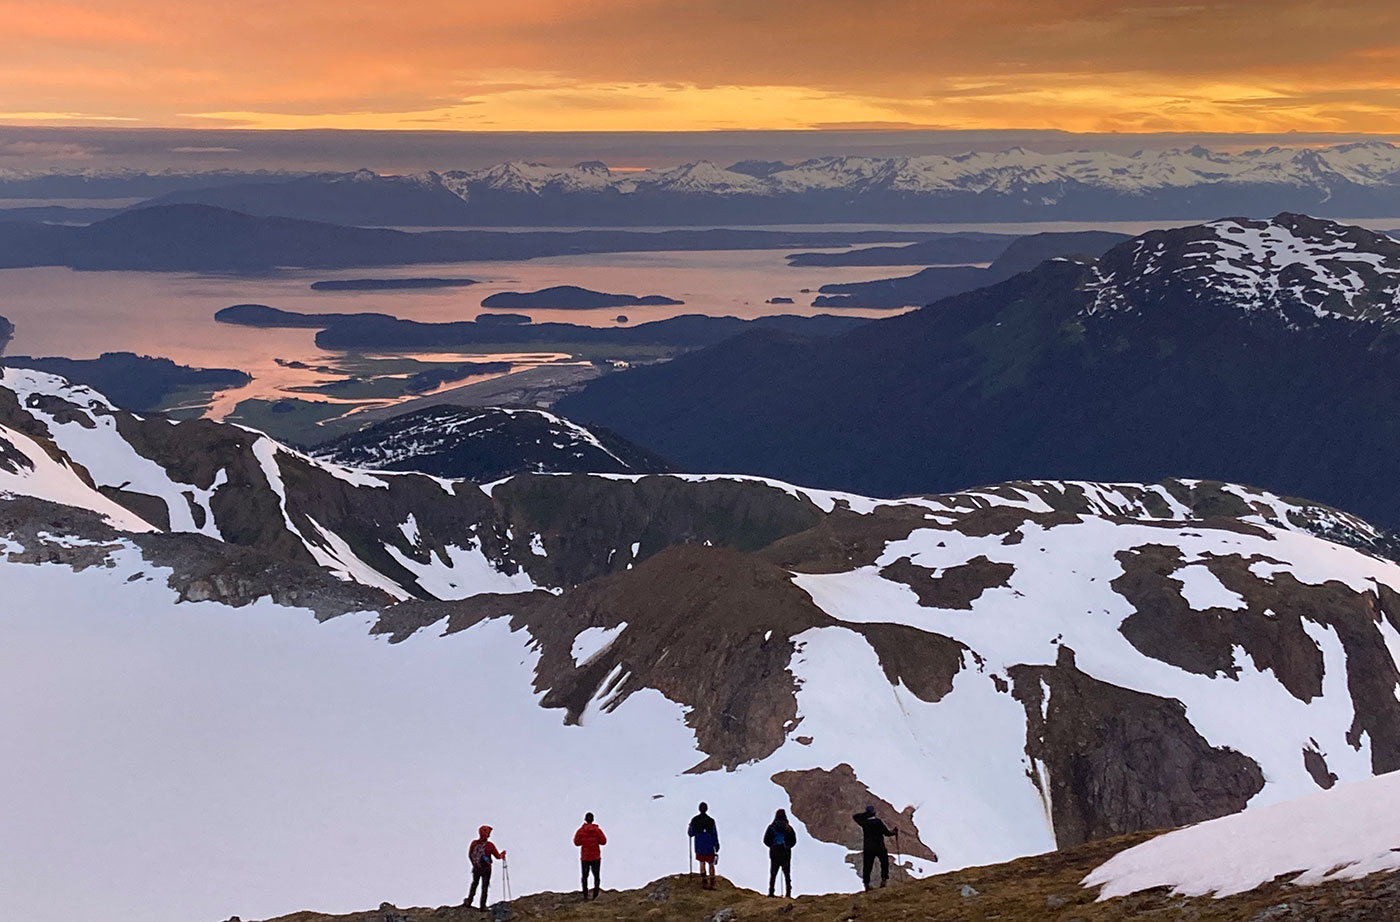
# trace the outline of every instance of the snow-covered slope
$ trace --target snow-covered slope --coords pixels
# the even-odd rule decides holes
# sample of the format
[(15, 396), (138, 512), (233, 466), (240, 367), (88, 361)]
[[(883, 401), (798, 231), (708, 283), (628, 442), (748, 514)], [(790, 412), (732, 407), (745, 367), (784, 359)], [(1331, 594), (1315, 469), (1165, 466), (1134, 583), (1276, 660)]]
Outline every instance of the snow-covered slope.
[(1393, 321), (1400, 315), (1400, 244), (1388, 236), (1357, 227), (1285, 212), (1270, 220), (1226, 219), (1196, 227), (1148, 233), (1110, 251), (1096, 268), (1096, 281), (1089, 287), (1096, 295), (1088, 312), (1146, 309), (1153, 303), (1223, 302), (1247, 313), (1276, 312), (1290, 319), (1300, 311), (1305, 317)]
[[(299, 455), (254, 432), (216, 423), (141, 420), (53, 377), (8, 370), (0, 381), (0, 461), (10, 473), (57, 464), (72, 489), (61, 495), (17, 475), (0, 482), (0, 694), (26, 704), (0, 715), (0, 732), (27, 755), (0, 768), (0, 811), (11, 819), (0, 853), (0, 885), (29, 919), (169, 920), (406, 902), (460, 901), (460, 852), (478, 822), (494, 824), (520, 891), (571, 886), (571, 832), (584, 810), (594, 810), (610, 836), (606, 882), (632, 886), (681, 868), (684, 822), (698, 799), (709, 800), (723, 830), (725, 874), (757, 887), (766, 867), (760, 832), (778, 806), (799, 823), (798, 890), (853, 889), (851, 812), (873, 801), (903, 830), (904, 873), (920, 874), (1001, 860), (1120, 833), (1209, 819), (1400, 768), (1400, 573), (1389, 536), (1344, 513), (1228, 484), (1174, 480), (1155, 485), (1029, 482), (889, 502), (750, 478), (666, 475), (520, 475), (492, 485), (354, 470)], [(213, 869), (171, 889), (165, 869), (192, 855)], [(84, 876), (84, 888), (55, 887), (53, 868)], [(170, 895), (152, 915), (153, 887)]]
[(1241, 893), (1286, 875), (1294, 885), (1309, 886), (1332, 880), (1355, 880), (1374, 873), (1400, 871), (1400, 773), (1392, 773), (1287, 802), (1170, 832), (1116, 855), (1085, 878), (1085, 886), (1100, 887), (1100, 900), (1160, 887), (1188, 896), (1214, 895), (1220, 897)]

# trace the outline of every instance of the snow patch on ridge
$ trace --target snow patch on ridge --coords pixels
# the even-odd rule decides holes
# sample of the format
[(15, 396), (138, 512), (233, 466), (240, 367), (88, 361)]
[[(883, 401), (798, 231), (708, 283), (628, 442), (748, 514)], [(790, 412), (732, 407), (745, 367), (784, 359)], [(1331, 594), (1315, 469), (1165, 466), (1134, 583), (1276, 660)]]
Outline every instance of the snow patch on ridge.
[(592, 627), (584, 629), (575, 638), (572, 645), (571, 653), (576, 666), (581, 667), (607, 648), (627, 626), (627, 621), (612, 627)]
[(1279, 877), (1292, 875), (1291, 883), (1303, 886), (1334, 880), (1355, 880), (1377, 872), (1400, 871), (1400, 772), (1347, 784), (1292, 801), (1213, 820), (1164, 834), (1120, 853), (1090, 873), (1083, 881), (1085, 887), (1101, 887), (1099, 901), (1160, 887), (1171, 887), (1174, 893), (1189, 896), (1213, 894), (1218, 898), (1248, 891)]
[(12, 472), (0, 466), (0, 498), (17, 495), (32, 497), (64, 505), (90, 510), (102, 516), (115, 528), (134, 533), (157, 531), (154, 526), (90, 487), (72, 468), (53, 459), (34, 439), (0, 424), (0, 445), (8, 444), (33, 465)]

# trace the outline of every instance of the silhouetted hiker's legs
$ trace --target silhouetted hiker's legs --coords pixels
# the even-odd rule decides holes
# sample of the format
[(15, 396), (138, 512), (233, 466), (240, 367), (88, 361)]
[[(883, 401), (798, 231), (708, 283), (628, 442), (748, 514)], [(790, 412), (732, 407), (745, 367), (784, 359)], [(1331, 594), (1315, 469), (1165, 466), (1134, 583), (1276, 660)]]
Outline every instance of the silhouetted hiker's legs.
[(871, 874), (876, 856), (874, 852), (863, 852), (863, 868), (862, 877), (865, 890), (871, 889)]
[(484, 910), (486, 907), (491, 871), (489, 867), (483, 870), (473, 869), (471, 883), (468, 896), (464, 905), (470, 905), (480, 884), (481, 892), (480, 908)]
[[(787, 852), (781, 856), (779, 867), (784, 878), (785, 896), (791, 898), (792, 889), (791, 880), (791, 853)], [(770, 884), (770, 890), (772, 889)]]
[(881, 887), (885, 887), (888, 881), (889, 873), (889, 855), (887, 851), (883, 851), (878, 854), (881, 866)]
[(592, 897), (596, 899), (599, 891), (600, 881), (600, 871), (601, 859), (588, 861), (582, 861), (582, 881), (581, 885), (583, 896), (588, 898), (588, 879), (591, 870), (594, 882)]

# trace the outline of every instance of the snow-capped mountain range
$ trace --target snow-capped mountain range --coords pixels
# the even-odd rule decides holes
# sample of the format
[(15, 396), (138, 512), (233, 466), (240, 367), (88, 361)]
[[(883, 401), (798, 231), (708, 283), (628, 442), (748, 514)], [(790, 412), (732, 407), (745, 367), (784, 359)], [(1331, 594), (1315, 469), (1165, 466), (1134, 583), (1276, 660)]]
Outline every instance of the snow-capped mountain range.
[[(38, 372), (6, 370), (0, 380), (0, 584), (5, 596), (3, 694), (29, 703), (0, 715), (0, 731), (27, 754), (0, 767), (0, 797), (11, 825), (0, 863), (15, 874), (28, 919), (85, 917), (95, 904), (111, 919), (149, 919), (151, 876), (174, 847), (220, 871), (163, 892), (170, 919), (370, 905), (376, 900), (459, 902), (460, 852), (478, 822), (491, 822), (510, 851), (517, 889), (567, 889), (576, 815), (594, 809), (609, 833), (608, 884), (636, 885), (676, 869), (685, 821), (699, 798), (711, 802), (724, 830), (725, 874), (755, 886), (766, 868), (760, 831), (778, 805), (799, 823), (798, 890), (852, 889), (850, 811), (873, 802), (904, 830), (902, 863), (912, 875), (992, 862), (1121, 833), (1203, 820), (1400, 768), (1400, 572), (1393, 538), (1345, 512), (1223, 483), (1177, 480), (1149, 485), (1038, 481), (893, 501), (822, 492), (756, 478), (685, 475), (521, 475), (485, 485), (418, 474), (363, 471), (304, 456), (252, 430), (204, 421), (147, 420), (115, 409), (97, 393)], [(49, 864), (105, 873), (59, 908), (43, 878)], [(81, 808), (91, 831), (77, 855), (62, 835)], [(95, 733), (75, 764), (71, 743)], [(673, 829), (675, 855), (657, 843)]]
[(1400, 147), (1379, 140), (1318, 149), (1278, 148), (1219, 154), (1202, 148), (1142, 151), (1129, 155), (1100, 151), (1041, 153), (1015, 148), (999, 152), (898, 157), (831, 156), (798, 162), (687, 163), (669, 169), (613, 171), (597, 160), (564, 167), (515, 160), (485, 168), (386, 177), (368, 170), (181, 190), (151, 200), (158, 204), (195, 202), (262, 214), (368, 223), (393, 215), (400, 224), (407, 204), (429, 224), (672, 224), (817, 222), (923, 222), (940, 221), (1171, 219), (1296, 211), (1352, 217), (1400, 215)]
[[(1128, 155), (1098, 151), (1042, 153), (1016, 148), (998, 152), (975, 152), (957, 156), (933, 155), (884, 158), (841, 156), (810, 159), (793, 164), (736, 164), (727, 168), (704, 160), (667, 169), (613, 173), (598, 160), (563, 168), (518, 160), (477, 170), (443, 172), (440, 181), (464, 199), (481, 190), (520, 192), (539, 195), (552, 190), (570, 193), (611, 189), (626, 194), (648, 190), (701, 195), (774, 195), (837, 189), (856, 194), (890, 191), (919, 195), (959, 192), (1015, 194), (1058, 184), (1136, 194), (1165, 189), (1221, 184), (1278, 185), (1327, 189), (1347, 185), (1382, 188), (1400, 185), (1400, 147), (1378, 140), (1319, 149), (1271, 148), (1234, 154), (1213, 152), (1204, 148), (1141, 151)], [(421, 174), (416, 180), (429, 183), (433, 174)]]

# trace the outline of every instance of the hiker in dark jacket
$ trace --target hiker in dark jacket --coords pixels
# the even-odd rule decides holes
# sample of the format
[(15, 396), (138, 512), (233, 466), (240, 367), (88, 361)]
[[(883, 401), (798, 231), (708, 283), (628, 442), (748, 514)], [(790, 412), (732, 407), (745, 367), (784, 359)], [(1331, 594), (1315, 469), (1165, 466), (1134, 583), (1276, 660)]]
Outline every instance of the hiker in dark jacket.
[(796, 834), (787, 817), (784, 809), (776, 810), (774, 819), (765, 832), (763, 842), (769, 848), (770, 860), (770, 874), (768, 890), (768, 896), (773, 897), (777, 875), (781, 871), (784, 878), (786, 898), (792, 897), (791, 871), (791, 851), (796, 842)]
[(700, 866), (702, 888), (715, 890), (715, 866), (717, 862), (719, 847), (719, 840), (716, 823), (708, 814), (708, 805), (702, 801), (698, 807), (699, 813), (689, 822), (688, 835), (692, 839), (695, 856)]
[(493, 858), (505, 859), (507, 853), (498, 849), (490, 840), (492, 827), (484, 825), (479, 828), (479, 838), (473, 841), (468, 848), (468, 856), (472, 870), (472, 877), (469, 893), (463, 905), (470, 906), (480, 884), (480, 908), (484, 912), (487, 902), (487, 892), (490, 882)]
[(607, 843), (607, 839), (601, 828), (594, 823), (594, 815), (589, 811), (585, 816), (583, 825), (575, 832), (574, 845), (580, 847), (580, 853), (582, 873), (582, 892), (584, 899), (588, 899), (588, 878), (591, 871), (594, 880), (592, 898), (597, 899), (600, 883), (601, 847)]
[(886, 887), (889, 875), (889, 855), (885, 842), (885, 838), (897, 835), (897, 830), (890, 829), (876, 815), (876, 808), (872, 805), (868, 805), (864, 812), (855, 814), (852, 818), (863, 830), (863, 881), (865, 890), (871, 889), (871, 873), (877, 857), (881, 865), (881, 887)]

